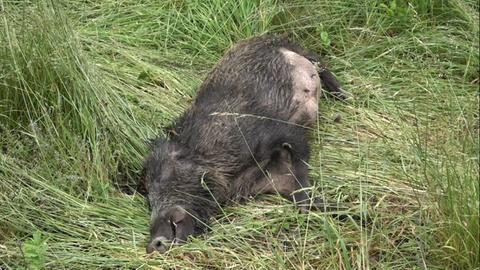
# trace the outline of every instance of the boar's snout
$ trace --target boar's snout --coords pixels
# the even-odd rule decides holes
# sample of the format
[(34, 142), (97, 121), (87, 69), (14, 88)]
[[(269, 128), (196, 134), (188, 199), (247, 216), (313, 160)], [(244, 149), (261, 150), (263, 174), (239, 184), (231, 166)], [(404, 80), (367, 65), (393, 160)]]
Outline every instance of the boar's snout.
[(159, 252), (161, 254), (165, 253), (167, 250), (169, 246), (171, 241), (162, 236), (152, 239), (151, 241), (148, 245), (146, 249), (147, 253), (149, 254), (154, 252), (155, 251)]
[(155, 251), (162, 253), (166, 252), (171, 246), (184, 243), (190, 235), (194, 234), (194, 220), (183, 207), (176, 205), (160, 211), (159, 216), (154, 217), (154, 221), (151, 225), (151, 240), (146, 249), (147, 253), (151, 253)]

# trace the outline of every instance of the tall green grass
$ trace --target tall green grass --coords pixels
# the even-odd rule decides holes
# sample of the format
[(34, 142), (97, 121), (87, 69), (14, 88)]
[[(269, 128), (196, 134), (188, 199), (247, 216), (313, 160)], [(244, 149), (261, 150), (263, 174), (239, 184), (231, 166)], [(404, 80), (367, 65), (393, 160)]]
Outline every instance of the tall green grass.
[[(133, 268), (188, 269), (479, 269), (479, 174), (478, 161), (479, 6), (477, 1), (440, 0), (387, 1), (375, 0), (349, 1), (273, 1), (150, 1), (0, 1), (0, 269), (129, 269)], [(144, 249), (148, 235), (149, 212), (145, 199), (134, 191), (146, 150), (144, 140), (165, 133), (164, 129), (190, 105), (202, 80), (226, 49), (239, 40), (264, 33), (286, 34), (325, 56), (326, 62), (354, 97), (347, 102), (321, 101), (321, 121), (311, 137), (313, 152), (310, 174), (317, 192), (331, 200), (351, 205), (351, 215), (368, 211), (370, 222), (363, 227), (353, 220), (341, 222), (321, 213), (299, 214), (291, 203), (274, 196), (267, 196), (243, 205), (232, 205), (213, 221), (211, 231), (161, 256), (146, 257)]]

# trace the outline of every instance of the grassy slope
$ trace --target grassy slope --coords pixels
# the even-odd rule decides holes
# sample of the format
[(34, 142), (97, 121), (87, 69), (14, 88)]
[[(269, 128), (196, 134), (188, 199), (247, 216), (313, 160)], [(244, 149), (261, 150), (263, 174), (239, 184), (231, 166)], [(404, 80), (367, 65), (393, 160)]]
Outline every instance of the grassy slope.
[[(158, 268), (325, 269), (479, 269), (478, 104), (479, 54), (478, 5), (476, 1), (411, 1), (410, 5), (377, 0), (349, 1), (240, 1), (161, 1), (66, 1), (35, 4), (0, 0), (0, 120), (0, 266), (13, 269), (24, 268), (78, 269), (101, 268)], [(321, 101), (322, 120), (310, 139), (314, 150), (311, 174), (318, 190), (328, 198), (352, 205), (351, 214), (368, 208), (372, 223), (363, 228), (354, 222), (339, 222), (319, 213), (299, 214), (291, 204), (277, 197), (269, 197), (225, 209), (225, 214), (212, 223), (212, 232), (166, 254), (152, 258), (145, 257), (144, 248), (148, 230), (148, 207), (143, 197), (121, 193), (118, 189), (135, 182), (145, 153), (144, 140), (159, 133), (189, 105), (201, 80), (228, 47), (238, 40), (264, 32), (288, 33), (310, 48), (326, 54), (328, 63), (355, 98), (345, 103)], [(332, 121), (338, 114), (343, 118), (339, 124)]]

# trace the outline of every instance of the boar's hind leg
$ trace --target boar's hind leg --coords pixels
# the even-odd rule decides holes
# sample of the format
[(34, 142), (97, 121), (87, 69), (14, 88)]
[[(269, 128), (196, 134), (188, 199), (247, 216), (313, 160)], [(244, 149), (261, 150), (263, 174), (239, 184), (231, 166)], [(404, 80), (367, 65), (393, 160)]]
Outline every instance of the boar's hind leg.
[(320, 56), (314, 52), (306, 50), (298, 45), (289, 41), (285, 39), (280, 40), (281, 46), (281, 51), (288, 60), (293, 61), (291, 64), (295, 65), (299, 63), (297, 57), (292, 58), (290, 57), (295, 56), (285, 52), (287, 51), (294, 52), (296, 56), (300, 56), (307, 59), (310, 62), (317, 67), (318, 74), (321, 80), (322, 84), (326, 89), (334, 98), (342, 100), (347, 98), (352, 95), (343, 89), (341, 84), (331, 71), (327, 69), (324, 63), (322, 63)]
[(302, 212), (311, 209), (326, 211), (338, 210), (336, 209), (338, 208), (326, 205), (321, 198), (317, 197), (312, 200), (306, 190), (310, 185), (308, 178), (308, 168), (304, 162), (291, 151), (291, 144), (285, 143), (280, 147), (273, 150), (270, 160), (265, 169), (267, 175), (260, 180), (254, 188), (253, 192), (256, 194), (266, 193), (264, 194), (279, 194), (286, 198), (295, 202)]

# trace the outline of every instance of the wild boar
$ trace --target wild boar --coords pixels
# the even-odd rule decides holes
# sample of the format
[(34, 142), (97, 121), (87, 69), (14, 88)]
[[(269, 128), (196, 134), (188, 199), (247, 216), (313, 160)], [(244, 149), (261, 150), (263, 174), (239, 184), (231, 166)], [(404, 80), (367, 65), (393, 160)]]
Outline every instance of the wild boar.
[(145, 161), (144, 167), (145, 175), (144, 181), (151, 209), (151, 240), (147, 247), (148, 254), (154, 251), (165, 252), (171, 244), (182, 243), (188, 236), (203, 232), (210, 218), (219, 212), (221, 207), (233, 201), (237, 201), (263, 193), (277, 193), (296, 202), (303, 211), (313, 206), (321, 209), (326, 206), (320, 198), (311, 199), (306, 190), (310, 185), (308, 174), (309, 147), (307, 137), (308, 129), (317, 122), (319, 92), (322, 78), (336, 97), (343, 98), (345, 94), (335, 77), (326, 69), (316, 67), (319, 60), (317, 55), (284, 38), (265, 36), (245, 40), (229, 50), (213, 69), (201, 86), (193, 104), (175, 123), (169, 139), (158, 138), (152, 144), (152, 151)]

